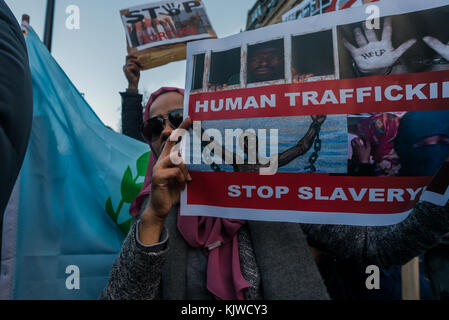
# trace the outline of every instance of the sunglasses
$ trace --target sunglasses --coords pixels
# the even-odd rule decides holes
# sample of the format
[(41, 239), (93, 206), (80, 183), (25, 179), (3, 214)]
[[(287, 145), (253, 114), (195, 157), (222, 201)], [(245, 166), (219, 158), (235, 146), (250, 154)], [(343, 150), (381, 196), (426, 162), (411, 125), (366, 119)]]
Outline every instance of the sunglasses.
[(176, 109), (172, 111), (165, 115), (161, 115), (151, 118), (144, 122), (142, 129), (142, 134), (144, 138), (148, 141), (152, 141), (158, 139), (165, 127), (165, 120), (168, 120), (170, 126), (174, 129), (178, 128), (181, 124), (183, 120), (183, 108), (179, 109)]

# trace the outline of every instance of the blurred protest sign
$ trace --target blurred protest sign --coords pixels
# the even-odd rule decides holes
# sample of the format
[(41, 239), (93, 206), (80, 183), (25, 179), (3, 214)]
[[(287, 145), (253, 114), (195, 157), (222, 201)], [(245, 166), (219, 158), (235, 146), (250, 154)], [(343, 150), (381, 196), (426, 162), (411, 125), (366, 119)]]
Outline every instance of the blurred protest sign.
[(299, 4), (294, 7), (281, 16), (284, 22), (287, 21), (295, 20), (326, 13), (350, 8), (360, 6), (364, 4), (376, 2), (381, 0), (304, 0)]
[(166, 64), (173, 61), (182, 60), (186, 58), (186, 43), (189, 41), (210, 38), (217, 38), (216, 34), (212, 27), (208, 17), (203, 3), (199, 0), (192, 1), (178, 0), (166, 1), (156, 2), (129, 8), (120, 11), (122, 21), (124, 25), (127, 39), (128, 53), (137, 56), (142, 65), (144, 70)]
[(421, 200), (430, 202), (439, 205), (443, 206), (448, 202), (449, 196), (449, 161), (446, 161), (426, 189), (421, 198)]
[[(366, 5), (329, 13), (312, 19), (291, 21), (217, 40), (206, 40), (188, 44), (185, 112), (194, 122), (193, 136), (183, 144), (184, 160), (188, 165), (193, 180), (182, 194), (181, 214), (213, 216), (250, 220), (283, 221), (309, 223), (361, 225), (387, 225), (397, 223), (405, 219), (439, 170), (449, 154), (449, 35), (446, 27), (449, 16), (449, 7), (446, 1), (395, 0), (378, 2), (381, 15), (379, 30), (366, 28)], [(442, 192), (441, 196), (446, 202), (449, 194)]]
[[(0, 285), (0, 299), (98, 299), (108, 281), (110, 269), (122, 246), (122, 242), (130, 227), (132, 219), (128, 212), (130, 204), (141, 188), (149, 157), (148, 145), (107, 128), (90, 107), (32, 29), (25, 22), (24, 31), (29, 58), (33, 85), (33, 122), (27, 153), (13, 192), (5, 212), (2, 247)], [(78, 281), (70, 281), (78, 275)]]

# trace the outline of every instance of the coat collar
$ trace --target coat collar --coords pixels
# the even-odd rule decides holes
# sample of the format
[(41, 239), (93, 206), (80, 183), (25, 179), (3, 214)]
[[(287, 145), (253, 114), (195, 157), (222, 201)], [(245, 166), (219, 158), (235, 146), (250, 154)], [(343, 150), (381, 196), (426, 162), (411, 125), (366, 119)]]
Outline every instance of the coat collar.
[(296, 223), (265, 222), (259, 221), (248, 221), (253, 246), (261, 278), (264, 299), (273, 300), (283, 299), (286, 300), (316, 300), (329, 299), (326, 287), (314, 259), (311, 254), (307, 240), (303, 232), (300, 224)]
[[(310, 251), (307, 241), (300, 224), (290, 223), (247, 221), (250, 232), (257, 263), (260, 274), (264, 299), (273, 300), (283, 299), (302, 300), (314, 300), (329, 299), (328, 293), (320, 273)], [(177, 228), (178, 205), (170, 211), (166, 221), (166, 227), (169, 234), (169, 250), (162, 274), (162, 299), (179, 300), (186, 299), (187, 285), (187, 267), (188, 245), (182, 237)]]
[(169, 237), (169, 248), (166, 262), (163, 267), (162, 276), (162, 298), (165, 300), (183, 300), (187, 299), (186, 292), (187, 294), (187, 268), (188, 244), (187, 244), (178, 230), (177, 225), (177, 219), (179, 206), (174, 206), (168, 215), (165, 224)]

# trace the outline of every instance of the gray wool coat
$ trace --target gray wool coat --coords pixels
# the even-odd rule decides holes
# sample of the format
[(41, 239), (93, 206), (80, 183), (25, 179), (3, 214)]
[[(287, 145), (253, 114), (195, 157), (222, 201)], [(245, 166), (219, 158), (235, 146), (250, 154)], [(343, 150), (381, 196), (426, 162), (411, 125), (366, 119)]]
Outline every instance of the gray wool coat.
[[(438, 244), (444, 235), (449, 232), (449, 206), (441, 207), (420, 201), (407, 219), (396, 225), (381, 227), (364, 227), (325, 225), (311, 225), (291, 223), (248, 221), (247, 226), (239, 231), (239, 252), (242, 274), (247, 281), (255, 287), (244, 292), (246, 299), (262, 299), (275, 300), (280, 299), (313, 300), (329, 299), (325, 284), (310, 251), (309, 244), (333, 254), (337, 259), (350, 261), (361, 266), (375, 264), (382, 268), (403, 264)], [(189, 247), (177, 229), (177, 207), (174, 207), (167, 218), (165, 229), (161, 237), (162, 244), (155, 247), (146, 248), (139, 244), (136, 237), (136, 225), (134, 224), (125, 240), (120, 254), (112, 268), (109, 281), (100, 298), (105, 299), (204, 299), (207, 295), (207, 289), (203, 288), (204, 296), (192, 296), (189, 291), (192, 268), (191, 253), (198, 249)]]

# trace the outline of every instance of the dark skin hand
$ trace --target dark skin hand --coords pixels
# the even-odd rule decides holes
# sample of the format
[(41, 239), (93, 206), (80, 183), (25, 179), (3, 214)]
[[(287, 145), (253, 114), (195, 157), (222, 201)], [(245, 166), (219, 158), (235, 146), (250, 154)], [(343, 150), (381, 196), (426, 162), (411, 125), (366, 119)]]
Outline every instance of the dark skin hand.
[(353, 150), (353, 159), (360, 163), (364, 164), (368, 164), (370, 161), (371, 150), (371, 146), (369, 142), (365, 141), (359, 137), (355, 138), (351, 141), (351, 145)]
[[(184, 188), (187, 181), (191, 181), (191, 178), (187, 169), (183, 162), (178, 165), (175, 165), (172, 160), (171, 153), (173, 148), (179, 141), (172, 141), (170, 137), (165, 143), (164, 147), (153, 169), (151, 188), (151, 198), (149, 203), (149, 207), (154, 210), (159, 218), (164, 219), (172, 207), (172, 206), (178, 204), (180, 199), (180, 193)], [(178, 129), (188, 130), (193, 122), (189, 118), (186, 118)]]
[(221, 91), (226, 85), (221, 85), (209, 84), (208, 87), (208, 91), (211, 92)]
[[(142, 215), (140, 227), (140, 241), (147, 245), (158, 243), (167, 216), (173, 206), (179, 203), (180, 199), (180, 193), (185, 187), (186, 183), (193, 181), (184, 162), (178, 164), (174, 164), (171, 155), (172, 150), (178, 141), (168, 138), (166, 141), (158, 160), (153, 168), (152, 182), (151, 185), (150, 199)], [(182, 123), (179, 128), (172, 132), (174, 136), (179, 129), (189, 130), (192, 124), (192, 120), (188, 117)]]
[[(281, 167), (286, 165), (298, 157), (306, 153), (312, 146), (314, 139), (317, 134), (316, 129), (311, 125), (305, 136), (297, 143), (294, 147), (290, 148), (279, 155), (278, 166)], [(325, 121), (326, 117), (325, 115), (315, 115), (310, 117), (320, 125)]]
[(140, 78), (140, 73), (143, 67), (141, 63), (139, 62), (137, 57), (133, 55), (127, 55), (125, 65), (123, 66), (123, 70), (128, 81), (128, 89), (138, 90), (138, 85)]
[(300, 75), (294, 75), (292, 81), (292, 83), (303, 83), (308, 79), (314, 76), (313, 74), (304, 74)]

